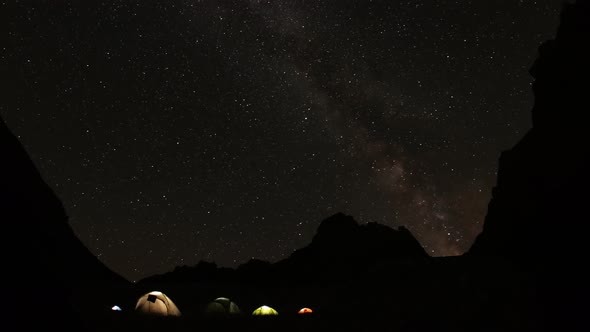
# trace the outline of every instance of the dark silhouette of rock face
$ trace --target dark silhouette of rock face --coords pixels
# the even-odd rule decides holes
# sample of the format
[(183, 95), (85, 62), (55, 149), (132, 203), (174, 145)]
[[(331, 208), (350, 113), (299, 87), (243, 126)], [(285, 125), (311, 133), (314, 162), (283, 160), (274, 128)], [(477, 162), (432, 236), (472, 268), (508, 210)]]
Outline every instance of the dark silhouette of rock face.
[(501, 154), (497, 182), (485, 221), (483, 232), (477, 238), (467, 255), (480, 258), (495, 256), (510, 261), (529, 273), (539, 286), (537, 295), (539, 308), (550, 329), (567, 326), (575, 329), (588, 310), (587, 299), (590, 294), (588, 287), (587, 259), (589, 251), (587, 244), (590, 226), (586, 204), (590, 201), (590, 126), (588, 121), (590, 82), (590, 5), (588, 1), (579, 1), (574, 5), (565, 5), (556, 38), (543, 44), (539, 49), (539, 56), (530, 71), (535, 79), (533, 86), (535, 102), (532, 112), (533, 127), (517, 145)]
[(310, 245), (296, 251), (288, 258), (275, 264), (281, 271), (284, 278), (289, 278), (301, 281), (307, 281), (311, 282), (324, 281), (347, 280), (365, 274), (373, 267), (387, 262), (404, 260), (417, 261), (428, 259), (429, 257), (420, 244), (406, 228), (400, 226), (399, 231), (377, 223), (369, 223), (365, 225), (360, 225), (350, 216), (339, 213), (324, 220), (320, 225)]
[(590, 11), (588, 2), (581, 2), (576, 5), (566, 5), (562, 15), (562, 21), (555, 39), (545, 43), (539, 49), (540, 56), (530, 70), (535, 79), (533, 89), (535, 96), (535, 103), (532, 111), (533, 127), (517, 145), (510, 150), (503, 152), (500, 158), (497, 182), (489, 207), (483, 230), (471, 248), (470, 253), (503, 255), (512, 258), (518, 257), (533, 262), (537, 257), (569, 255), (586, 250), (582, 242), (572, 240), (586, 234), (588, 229), (585, 204), (590, 196), (588, 189), (590, 150), (590, 137), (588, 120), (590, 81)]
[(338, 213), (322, 221), (309, 247), (314, 250), (316, 255), (321, 256), (327, 254), (323, 252), (333, 252), (348, 259), (352, 256), (363, 256), (362, 258), (368, 261), (374, 260), (376, 258), (385, 259), (428, 257), (428, 256), (420, 244), (406, 228), (402, 226), (397, 230), (391, 228), (387, 226), (376, 223), (369, 223), (365, 225), (360, 225), (354, 220), (352, 216), (348, 216), (341, 213)]
[(63, 322), (71, 322), (81, 315), (96, 310), (108, 309), (107, 304), (118, 299), (116, 292), (127, 290), (130, 285), (127, 281), (103, 265), (77, 238), (68, 223), (68, 218), (62, 204), (55, 194), (43, 180), (27, 154), (14, 135), (10, 133), (4, 122), (0, 118), (0, 217), (3, 229), (2, 249), (3, 255), (3, 276), (9, 280), (5, 288), (13, 295), (8, 298), (18, 303), (11, 305), (16, 314), (30, 313), (28, 307), (50, 322), (63, 318)]
[(406, 261), (423, 261), (430, 258), (420, 244), (406, 228), (400, 226), (399, 231), (377, 223), (369, 223), (365, 225), (360, 225), (350, 216), (338, 213), (322, 221), (312, 241), (309, 245), (294, 252), (291, 256), (274, 264), (254, 259), (240, 266), (235, 270), (227, 268), (219, 268), (213, 263), (202, 262), (193, 267), (178, 267), (172, 272), (147, 278), (141, 282), (194, 282), (198, 281), (237, 282), (263, 281), (265, 283), (280, 282), (294, 282), (298, 283), (307, 282), (315, 283), (325, 281), (349, 280), (358, 275), (366, 273), (371, 267), (385, 262)]

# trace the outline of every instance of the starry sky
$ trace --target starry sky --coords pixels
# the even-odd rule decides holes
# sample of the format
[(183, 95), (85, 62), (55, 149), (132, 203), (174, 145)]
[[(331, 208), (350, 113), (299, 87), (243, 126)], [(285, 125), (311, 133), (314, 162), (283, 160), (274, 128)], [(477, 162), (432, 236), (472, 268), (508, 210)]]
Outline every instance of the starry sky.
[(467, 250), (480, 231), (495, 180), (498, 154), (513, 145), (531, 127), (530, 114), (533, 99), (528, 71), (537, 55), (537, 46), (554, 35), (558, 24), (561, 1), (501, 0), (426, 1), (410, 0), (366, 1), (272, 0), (201, 1), (197, 0), (47, 1), (0, 2), (3, 42), (0, 50), (1, 88), (0, 115), (21, 141), (46, 180), (62, 200), (70, 218), (70, 224), (83, 243), (111, 269), (133, 280), (204, 260), (234, 267), (252, 258), (277, 261), (310, 242), (321, 220), (339, 211), (349, 214), (361, 223), (374, 221), (395, 227), (405, 224), (432, 256), (458, 255)]

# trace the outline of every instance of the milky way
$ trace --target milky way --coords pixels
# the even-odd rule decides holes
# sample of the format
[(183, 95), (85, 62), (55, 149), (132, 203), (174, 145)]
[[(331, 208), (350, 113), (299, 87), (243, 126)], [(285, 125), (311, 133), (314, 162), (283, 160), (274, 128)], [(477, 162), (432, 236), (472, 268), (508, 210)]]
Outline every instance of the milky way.
[(537, 54), (538, 44), (552, 37), (557, 26), (561, 1), (501, 1), (492, 3), (479, 1), (326, 1), (148, 1), (77, 2), (55, 1), (2, 4), (3, 22), (8, 22), (8, 41), (1, 54), (4, 97), (0, 104), (0, 114), (20, 139), (45, 178), (64, 203), (75, 232), (91, 251), (114, 270), (133, 280), (205, 260), (232, 267), (254, 257), (276, 262), (310, 241), (321, 220), (339, 211), (352, 215), (361, 223), (373, 221), (396, 227), (406, 225), (431, 255), (457, 255), (467, 250), (480, 231), (494, 182), (499, 153), (513, 145), (529, 129), (532, 100), (528, 70)]

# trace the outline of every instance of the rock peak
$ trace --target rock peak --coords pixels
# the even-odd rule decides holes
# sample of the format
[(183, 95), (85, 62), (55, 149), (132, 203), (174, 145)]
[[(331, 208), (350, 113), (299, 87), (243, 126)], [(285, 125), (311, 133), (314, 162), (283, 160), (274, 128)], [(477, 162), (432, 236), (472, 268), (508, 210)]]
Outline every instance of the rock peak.
[(339, 212), (323, 220), (318, 228), (317, 232), (318, 234), (331, 233), (345, 233), (350, 232), (355, 230), (360, 226), (355, 219), (351, 216)]

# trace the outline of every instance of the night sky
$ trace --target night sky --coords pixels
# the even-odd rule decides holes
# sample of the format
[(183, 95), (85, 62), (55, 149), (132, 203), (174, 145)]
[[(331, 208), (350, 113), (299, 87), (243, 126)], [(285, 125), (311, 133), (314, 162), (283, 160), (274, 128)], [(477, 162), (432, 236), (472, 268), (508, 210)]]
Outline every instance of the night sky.
[(3, 42), (0, 49), (1, 87), (0, 114), (23, 144), (49, 184), (61, 198), (70, 217), (71, 226), (85, 245), (113, 270), (132, 280), (204, 260), (234, 267), (252, 258), (277, 261), (310, 242), (321, 220), (339, 211), (351, 215), (361, 223), (373, 221), (396, 227), (405, 224), (432, 256), (457, 255), (467, 250), (481, 229), (495, 179), (499, 153), (513, 145), (528, 130), (533, 99), (529, 71), (541, 42), (553, 37), (558, 24), (561, 0), (549, 1), (393, 1), (248, 0), (234, 1), (51, 1), (2, 2), (0, 7)]

